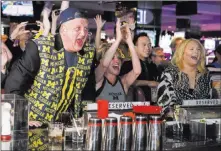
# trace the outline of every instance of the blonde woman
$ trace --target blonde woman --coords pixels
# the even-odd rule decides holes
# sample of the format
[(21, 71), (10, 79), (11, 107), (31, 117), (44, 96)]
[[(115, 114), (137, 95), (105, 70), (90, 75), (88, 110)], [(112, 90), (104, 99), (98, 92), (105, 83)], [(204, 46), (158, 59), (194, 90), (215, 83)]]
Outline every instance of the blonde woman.
[(170, 108), (167, 107), (172, 107), (175, 105), (182, 104), (182, 100), (201, 99), (206, 99), (211, 98), (210, 91), (211, 93), (210, 77), (208, 72), (205, 67), (205, 51), (202, 45), (198, 40), (194, 39), (189, 39), (183, 41), (176, 50), (174, 55), (171, 61), (172, 63), (163, 73), (161, 77), (160, 84), (158, 85), (158, 89), (157, 93), (158, 97), (158, 105), (163, 106), (164, 108), (164, 113), (168, 112)]

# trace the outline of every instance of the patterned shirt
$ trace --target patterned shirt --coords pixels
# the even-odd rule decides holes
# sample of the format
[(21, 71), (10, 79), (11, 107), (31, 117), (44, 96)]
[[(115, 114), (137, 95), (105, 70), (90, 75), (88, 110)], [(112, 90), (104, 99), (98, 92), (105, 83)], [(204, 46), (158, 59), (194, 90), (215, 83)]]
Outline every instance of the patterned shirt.
[(167, 107), (175, 105), (181, 105), (183, 100), (200, 99), (207, 99), (211, 98), (211, 93), (212, 91), (211, 86), (211, 82), (209, 73), (207, 71), (204, 75), (199, 72), (197, 74), (196, 83), (195, 88), (190, 91), (189, 83), (189, 79), (187, 75), (179, 70), (178, 67), (174, 66), (175, 65), (171, 65), (167, 68), (166, 68), (162, 75), (160, 81), (160, 85), (159, 83), (157, 93), (158, 105), (159, 105), (164, 107), (163, 111), (166, 112)]

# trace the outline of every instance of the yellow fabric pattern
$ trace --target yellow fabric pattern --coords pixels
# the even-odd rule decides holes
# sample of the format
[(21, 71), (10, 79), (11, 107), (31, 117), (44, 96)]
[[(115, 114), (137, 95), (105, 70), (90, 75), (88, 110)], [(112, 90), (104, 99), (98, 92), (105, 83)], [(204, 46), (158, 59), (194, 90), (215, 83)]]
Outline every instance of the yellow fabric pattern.
[(87, 45), (84, 49), (86, 54), (81, 55), (77, 52), (77, 63), (75, 67), (65, 68), (64, 48), (59, 51), (54, 49), (54, 38), (51, 34), (47, 37), (41, 36), (34, 40), (38, 47), (39, 51), (40, 60), (41, 60), (39, 72), (35, 78), (32, 86), (24, 96), (30, 101), (30, 105), (29, 120), (35, 120), (45, 122), (50, 122), (58, 118), (59, 113), (65, 112), (73, 101), (75, 105), (73, 108), (76, 116), (78, 116), (81, 108), (81, 93), (87, 81), (87, 78), (90, 72), (90, 68), (93, 61), (94, 53), (94, 48)]
[[(63, 112), (67, 110), (72, 101), (74, 101), (74, 107), (73, 105), (74, 115), (76, 117), (78, 117), (81, 109), (82, 107), (81, 93), (87, 81), (87, 78), (90, 73), (91, 65), (93, 61), (94, 55), (94, 51), (95, 53), (94, 47), (90, 47), (89, 45), (86, 45), (84, 49), (85, 53), (84, 55), (79, 55), (81, 54), (77, 53), (77, 63), (76, 67), (74, 67), (68, 68), (68, 70), (66, 76), (66, 80), (62, 90), (62, 95), (61, 100), (60, 100), (58, 105), (56, 119), (58, 118), (58, 114)], [(70, 81), (70, 82), (67, 81), (71, 80)]]
[(30, 120), (36, 120), (44, 122), (48, 122), (52, 121), (55, 113), (57, 109), (57, 104), (60, 98), (60, 94), (63, 84), (63, 79), (65, 79), (65, 68), (64, 51), (63, 49), (59, 51), (55, 50), (54, 49), (54, 37), (51, 35), (47, 36), (49, 37), (45, 37), (41, 36), (34, 40), (33, 41), (37, 44), (39, 52), (40, 60), (40, 67), (39, 71), (34, 80), (34, 82), (32, 86), (25, 95), (25, 97), (29, 100), (30, 104), (30, 109), (29, 116)]

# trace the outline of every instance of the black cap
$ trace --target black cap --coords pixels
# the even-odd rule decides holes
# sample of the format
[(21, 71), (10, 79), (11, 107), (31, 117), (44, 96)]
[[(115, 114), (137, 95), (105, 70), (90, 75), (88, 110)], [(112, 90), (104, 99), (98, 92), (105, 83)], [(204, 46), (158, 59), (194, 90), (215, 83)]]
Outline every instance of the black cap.
[(62, 24), (70, 20), (78, 18), (83, 18), (87, 19), (87, 17), (85, 13), (81, 11), (77, 10), (79, 9), (71, 8), (70, 7), (68, 8), (61, 12), (61, 13), (58, 18), (57, 23), (57, 32), (60, 27), (61, 25)]

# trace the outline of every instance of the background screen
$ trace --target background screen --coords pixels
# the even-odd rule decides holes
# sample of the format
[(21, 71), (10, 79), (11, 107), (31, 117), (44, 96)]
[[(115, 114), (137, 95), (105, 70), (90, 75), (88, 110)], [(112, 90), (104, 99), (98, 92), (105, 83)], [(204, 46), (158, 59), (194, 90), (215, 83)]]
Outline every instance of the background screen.
[(33, 10), (33, 6), (32, 1), (2, 1), (1, 3), (2, 7), (2, 11), (3, 15), (8, 16), (32, 16), (34, 15)]
[(211, 50), (215, 50), (215, 46), (216, 48), (215, 44), (215, 40), (213, 39), (205, 39), (204, 44), (205, 49)]
[(185, 38), (185, 32), (184, 31), (180, 31), (178, 32), (174, 32), (174, 37), (172, 38), (180, 37)]

